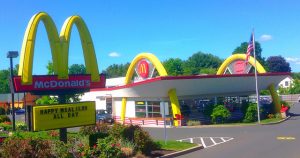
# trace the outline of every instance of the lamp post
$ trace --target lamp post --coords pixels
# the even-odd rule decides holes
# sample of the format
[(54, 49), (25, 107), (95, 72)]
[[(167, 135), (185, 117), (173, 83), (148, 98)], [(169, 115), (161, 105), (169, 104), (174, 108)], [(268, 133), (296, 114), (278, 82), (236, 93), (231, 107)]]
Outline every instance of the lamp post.
[(8, 51), (7, 56), (7, 58), (10, 58), (10, 83), (11, 97), (12, 111), (13, 127), (13, 131), (17, 130), (16, 129), (15, 124), (15, 114), (14, 99), (14, 92), (13, 77), (14, 76), (13, 73), (13, 58), (19, 57), (18, 56), (18, 51)]

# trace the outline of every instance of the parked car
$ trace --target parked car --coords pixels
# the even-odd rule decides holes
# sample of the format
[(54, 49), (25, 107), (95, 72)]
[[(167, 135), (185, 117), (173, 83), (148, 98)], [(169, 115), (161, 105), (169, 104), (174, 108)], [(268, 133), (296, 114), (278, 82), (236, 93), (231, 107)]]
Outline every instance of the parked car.
[(25, 109), (19, 109), (15, 111), (15, 114), (18, 115), (25, 114)]
[(97, 110), (96, 116), (96, 120), (101, 122), (112, 123), (113, 123), (114, 119), (113, 121), (112, 115), (105, 110)]

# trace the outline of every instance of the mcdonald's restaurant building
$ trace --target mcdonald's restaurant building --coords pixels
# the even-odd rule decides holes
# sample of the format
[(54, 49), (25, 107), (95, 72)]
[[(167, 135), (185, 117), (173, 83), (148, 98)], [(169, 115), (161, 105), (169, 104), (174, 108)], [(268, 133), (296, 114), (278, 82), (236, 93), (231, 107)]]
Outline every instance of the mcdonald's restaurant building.
[[(180, 125), (181, 121), (185, 116), (185, 107), (199, 112), (193, 116), (199, 116), (206, 103), (211, 101), (218, 102), (218, 97), (222, 97), (230, 101), (234, 100), (239, 103), (244, 97), (255, 93), (256, 89), (256, 78), (253, 72), (258, 72), (257, 79), (257, 86), (259, 90), (269, 89), (276, 109), (280, 108), (278, 96), (275, 90), (275, 85), (291, 74), (287, 73), (267, 73), (263, 67), (251, 57), (245, 64), (246, 54), (235, 54), (226, 59), (219, 69), (216, 75), (176, 76), (169, 76), (162, 64), (157, 57), (149, 53), (142, 53), (136, 56), (132, 61), (128, 69), (126, 76), (122, 78), (108, 79), (105, 86), (105, 78), (102, 78), (99, 74), (94, 47), (91, 36), (85, 23), (80, 16), (72, 16), (66, 19), (61, 30), (62, 34), (59, 36), (55, 25), (51, 17), (46, 12), (41, 12), (34, 15), (29, 22), (24, 37), (21, 53), (18, 76), (14, 79), (16, 92), (37, 92), (45, 94), (56, 92), (55, 94), (63, 94), (79, 92), (90, 89), (90, 92), (86, 93), (82, 96), (82, 101), (96, 101), (96, 110), (104, 109), (112, 113), (116, 120), (127, 123), (144, 124), (153, 124), (160, 125), (162, 116), (167, 116), (172, 119), (175, 126)], [(56, 75), (40, 76), (32, 76), (32, 65), (37, 28), (40, 22), (44, 23), (47, 33), (49, 39), (53, 62), (53, 68)], [(88, 75), (68, 75), (68, 59), (71, 30), (73, 25), (76, 25), (82, 42), (83, 52)], [(83, 79), (85, 84), (64, 84), (78, 81)], [(49, 81), (63, 84), (56, 86), (49, 86)], [(45, 82), (44, 87), (35, 87), (36, 83)]]
[[(201, 111), (208, 104), (215, 104), (219, 102), (234, 102), (239, 105), (244, 101), (249, 101), (249, 96), (254, 95), (256, 90), (255, 84), (254, 63), (254, 58), (250, 58), (249, 63), (245, 64), (245, 54), (239, 54), (233, 55), (224, 61), (220, 67), (216, 75), (175, 76), (168, 76), (166, 71), (159, 60), (153, 54), (145, 53), (141, 53), (133, 59), (125, 77), (114, 78), (106, 80), (106, 88), (93, 89), (82, 96), (82, 100), (87, 101), (95, 101), (97, 110), (104, 109), (113, 115), (116, 121), (125, 121), (125, 123), (130, 123), (144, 125), (150, 124), (157, 125), (161, 124), (163, 113), (169, 118), (176, 119), (178, 115), (182, 118), (191, 119), (201, 119)], [(259, 90), (270, 90), (272, 96), (272, 100), (279, 102), (275, 87), (283, 79), (290, 75), (289, 73), (267, 73), (258, 61), (256, 67), (258, 72), (257, 81)], [(186, 117), (184, 112), (187, 106), (190, 111), (197, 111)], [(175, 121), (174, 126), (181, 124)]]

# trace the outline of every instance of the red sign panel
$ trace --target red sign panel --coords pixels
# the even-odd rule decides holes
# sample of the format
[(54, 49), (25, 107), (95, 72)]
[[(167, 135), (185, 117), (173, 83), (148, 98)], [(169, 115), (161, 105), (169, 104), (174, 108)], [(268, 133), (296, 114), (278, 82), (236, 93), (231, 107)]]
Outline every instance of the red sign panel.
[(21, 82), (21, 76), (18, 76), (14, 77), (14, 84), (15, 92), (30, 92), (34, 91), (38, 92), (43, 91), (53, 91), (66, 90), (70, 90), (98, 88), (103, 88), (105, 87), (106, 79), (104, 75), (100, 75), (100, 81), (98, 82), (92, 82), (91, 80), (91, 76), (89, 75), (69, 75), (69, 79), (58, 79), (57, 76), (53, 75), (42, 75), (40, 76), (33, 76), (33, 80), (31, 85), (22, 85)]
[(245, 72), (246, 65), (245, 61), (239, 60), (235, 62), (234, 61), (233, 70), (234, 68), (233, 72), (234, 70), (233, 74), (244, 74)]
[(148, 78), (149, 74), (149, 65), (147, 61), (145, 60), (141, 60), (138, 64), (138, 70), (139, 76), (141, 76), (143, 78)]

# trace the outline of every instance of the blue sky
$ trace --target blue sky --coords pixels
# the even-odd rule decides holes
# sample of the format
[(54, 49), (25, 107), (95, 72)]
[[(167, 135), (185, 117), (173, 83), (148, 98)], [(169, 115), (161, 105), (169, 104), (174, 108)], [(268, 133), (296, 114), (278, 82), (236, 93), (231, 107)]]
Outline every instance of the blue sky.
[[(283, 56), (290, 62), (293, 72), (300, 72), (300, 1), (290, 0), (283, 1), (279, 0), (213, 0), (209, 1), (201, 0), (97, 0), (93, 1), (81, 0), (72, 1), (54, 0), (37, 1), (33, 0), (2, 0), (0, 4), (0, 53), (3, 58), (0, 62), (0, 69), (5, 69), (9, 67), (9, 61), (6, 57), (7, 51), (12, 50), (20, 51), (25, 30), (30, 19), (36, 12), (45, 11), (53, 18), (59, 32), (65, 19), (72, 15), (79, 15), (83, 17), (91, 33), (93, 40), (100, 72), (111, 64), (119, 64), (129, 62), (138, 54), (142, 52), (149, 52), (154, 54), (162, 61), (171, 58), (180, 58), (185, 60), (194, 53), (200, 51), (213, 54), (224, 59), (230, 56), (233, 50), (243, 42), (248, 41), (253, 27), (255, 30), (256, 40), (260, 42), (263, 50), (262, 57), (266, 57), (277, 55)], [(50, 49), (45, 30), (41, 22), (38, 28), (34, 59), (34, 74), (46, 74), (46, 66), (51, 57)], [(71, 40), (69, 65), (76, 63), (80, 64), (84, 63), (82, 51), (77, 29), (73, 29)], [(16, 58), (13, 63), (18, 63), (20, 58)]]

